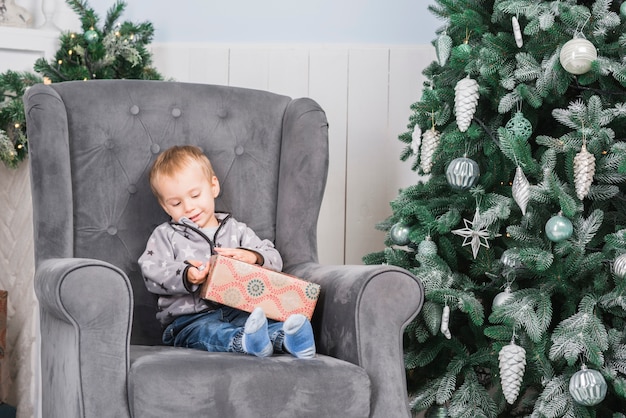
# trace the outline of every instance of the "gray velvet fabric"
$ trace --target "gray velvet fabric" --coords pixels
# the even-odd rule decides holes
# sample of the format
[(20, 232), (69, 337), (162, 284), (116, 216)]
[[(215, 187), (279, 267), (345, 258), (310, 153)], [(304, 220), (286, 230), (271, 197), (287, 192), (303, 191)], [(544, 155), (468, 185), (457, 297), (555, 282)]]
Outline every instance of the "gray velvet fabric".
[[(424, 288), (409, 272), (390, 266), (320, 266), (317, 261), (316, 225), (328, 171), (328, 127), (324, 111), (310, 98), (295, 99), (258, 90), (160, 81), (104, 80), (31, 86), (24, 98), (30, 147), (36, 265), (35, 287), (41, 306), (43, 417), (267, 417), (408, 417), (402, 350), (402, 330), (421, 308)], [(211, 158), (222, 186), (216, 205), (252, 227), (260, 237), (274, 240), (284, 259), (286, 272), (320, 283), (323, 289), (313, 320), (319, 355), (314, 361), (302, 361), (286, 355), (263, 359), (226, 353), (211, 353), (160, 346), (161, 327), (155, 319), (156, 299), (146, 291), (136, 262), (152, 229), (167, 218), (151, 194), (147, 179), (149, 166), (159, 152), (175, 144), (196, 144)]]
[(129, 401), (136, 418), (179, 417), (227, 417), (231, 418), (274, 417), (292, 418), (301, 416), (358, 418), (369, 416), (369, 379), (364, 369), (329, 356), (320, 356), (311, 360), (294, 360), (290, 355), (278, 355), (263, 360), (240, 354), (211, 353), (183, 348), (134, 346), (131, 350), (131, 366), (129, 374)]

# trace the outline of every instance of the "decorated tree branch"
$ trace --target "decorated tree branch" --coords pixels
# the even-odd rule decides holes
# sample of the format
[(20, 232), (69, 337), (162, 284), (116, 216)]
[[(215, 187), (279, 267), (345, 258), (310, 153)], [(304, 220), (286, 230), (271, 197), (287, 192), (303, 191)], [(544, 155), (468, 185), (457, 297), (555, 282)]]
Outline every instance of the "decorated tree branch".
[(102, 25), (98, 16), (85, 0), (65, 0), (77, 14), (81, 20), (82, 33), (68, 31), (62, 32), (59, 39), (60, 46), (52, 60), (41, 58), (34, 63), (35, 74), (8, 71), (0, 76), (0, 90), (3, 94), (3, 100), (0, 104), (0, 158), (8, 167), (15, 167), (28, 155), (28, 143), (22, 99), (23, 94), (28, 87), (38, 82), (59, 82), (75, 80), (108, 79), (141, 79), (158, 80), (163, 78), (152, 65), (152, 57), (148, 47), (154, 35), (153, 25), (149, 22), (136, 23), (119, 21), (127, 4), (117, 0), (108, 12)]

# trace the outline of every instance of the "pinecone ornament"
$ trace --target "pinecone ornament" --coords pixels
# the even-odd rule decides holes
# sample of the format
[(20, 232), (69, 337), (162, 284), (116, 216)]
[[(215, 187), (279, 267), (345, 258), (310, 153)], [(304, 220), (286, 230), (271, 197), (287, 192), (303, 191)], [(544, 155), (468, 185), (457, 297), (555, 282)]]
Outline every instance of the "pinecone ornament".
[(453, 42), (450, 36), (444, 31), (437, 39), (435, 47), (438, 60), (441, 67), (445, 66), (450, 55), (452, 47)]
[(595, 157), (586, 149), (586, 145), (583, 143), (581, 151), (574, 158), (574, 172), (575, 188), (577, 196), (581, 201), (583, 199), (588, 195), (595, 171)]
[(512, 340), (509, 345), (504, 346), (499, 353), (499, 363), (501, 383), (502, 388), (505, 398), (509, 404), (513, 404), (518, 397), (524, 373), (526, 362), (526, 353), (523, 347), (516, 345)]
[(433, 156), (439, 144), (440, 140), (440, 134), (434, 127), (423, 133), (422, 138), (421, 150), (420, 163), (422, 170), (425, 174), (429, 174), (431, 170), (433, 163)]
[(410, 146), (412, 151), (414, 155), (418, 155), (420, 146), (421, 144), (421, 138), (422, 132), (420, 126), (416, 123), (412, 132), (412, 141)]
[(462, 80), (458, 81), (455, 87), (455, 111), (457, 124), (460, 131), (465, 132), (469, 127), (471, 123), (473, 115), (477, 107), (479, 95), (479, 84), (468, 76)]

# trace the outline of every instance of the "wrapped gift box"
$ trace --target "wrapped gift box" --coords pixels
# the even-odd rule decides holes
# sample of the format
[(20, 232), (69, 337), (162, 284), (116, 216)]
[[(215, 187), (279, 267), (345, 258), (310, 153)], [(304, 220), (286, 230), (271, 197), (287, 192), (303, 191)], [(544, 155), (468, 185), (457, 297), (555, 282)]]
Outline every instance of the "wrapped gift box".
[(293, 276), (219, 255), (214, 255), (211, 259), (207, 280), (201, 288), (201, 297), (216, 302), (249, 312), (260, 306), (268, 318), (283, 321), (293, 314), (300, 313), (311, 319), (320, 291), (320, 286)]

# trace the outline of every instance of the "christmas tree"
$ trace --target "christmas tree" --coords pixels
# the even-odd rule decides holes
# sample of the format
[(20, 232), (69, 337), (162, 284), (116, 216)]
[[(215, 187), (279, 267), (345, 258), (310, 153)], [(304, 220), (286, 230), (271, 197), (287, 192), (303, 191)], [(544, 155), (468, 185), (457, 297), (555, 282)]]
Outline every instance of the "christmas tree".
[(134, 23), (126, 21), (121, 23), (118, 22), (126, 7), (126, 2), (118, 1), (108, 10), (104, 23), (99, 27), (100, 19), (86, 0), (65, 0), (79, 16), (83, 33), (68, 31), (60, 34), (60, 46), (53, 59), (48, 62), (42, 57), (34, 63), (34, 71), (39, 74), (9, 71), (0, 75), (0, 90), (3, 94), (3, 99), (0, 103), (0, 158), (8, 167), (16, 167), (28, 154), (25, 119), (22, 98), (25, 91), (31, 85), (42, 82), (60, 82), (74, 80), (105, 79), (143, 79), (158, 80), (163, 78), (152, 66), (151, 54), (147, 48), (154, 35), (154, 28), (150, 22)]
[(626, 400), (626, 90), (626, 2), (606, 0), (435, 0), (429, 10), (445, 22), (433, 41), (438, 59), (423, 71), (427, 79), (420, 100), (413, 105), (407, 131), (398, 137), (407, 145), (401, 156), (416, 173), (416, 184), (402, 190), (391, 203), (392, 215), (377, 227), (388, 232), (384, 250), (363, 257), (367, 264), (389, 263), (409, 269), (425, 284), (425, 303), (418, 317), (407, 327), (405, 335), (405, 361), (412, 408), (416, 411), (428, 410), (427, 416), (474, 417), (622, 417)]

